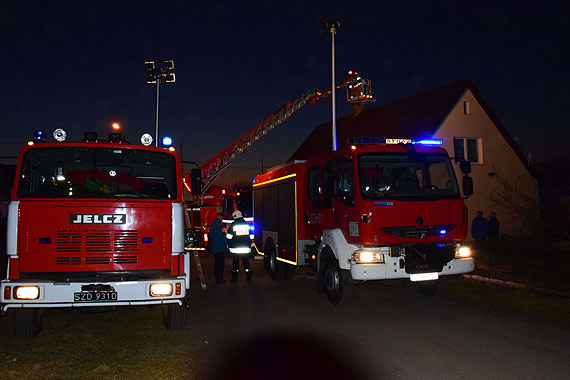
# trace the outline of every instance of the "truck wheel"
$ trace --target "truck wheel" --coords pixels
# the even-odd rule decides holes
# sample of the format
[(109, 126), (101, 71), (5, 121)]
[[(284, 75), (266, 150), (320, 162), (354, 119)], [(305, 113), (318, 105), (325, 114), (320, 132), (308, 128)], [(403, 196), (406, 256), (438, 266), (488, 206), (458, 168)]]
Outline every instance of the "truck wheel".
[(268, 265), (269, 273), (272, 279), (275, 280), (279, 280), (281, 277), (281, 271), (279, 267), (282, 265), (277, 259), (275, 248), (272, 244), (266, 251), (266, 253), (268, 256)]
[(163, 310), (163, 323), (166, 328), (171, 331), (175, 331), (182, 330), (186, 323), (188, 316), (188, 311), (189, 307), (188, 303), (184, 300), (182, 306), (176, 303), (172, 304), (168, 304)]
[(16, 337), (25, 338), (29, 338), (37, 336), (40, 332), (42, 327), (42, 315), (39, 309), (35, 308), (21, 308), (16, 310), (16, 313), (14, 321), (14, 329)]
[(346, 299), (351, 295), (352, 286), (349, 282), (346, 273), (340, 269), (336, 259), (330, 259), (325, 270), (324, 277), (324, 283), (325, 291), (330, 302), (335, 305), (339, 304), (342, 299)]

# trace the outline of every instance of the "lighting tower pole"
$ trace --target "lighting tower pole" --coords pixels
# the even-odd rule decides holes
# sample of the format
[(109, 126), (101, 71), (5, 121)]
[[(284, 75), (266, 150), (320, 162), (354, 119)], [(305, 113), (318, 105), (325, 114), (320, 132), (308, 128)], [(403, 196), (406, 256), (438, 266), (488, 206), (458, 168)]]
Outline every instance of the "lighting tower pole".
[(164, 60), (164, 67), (160, 68), (155, 68), (155, 64), (154, 61), (146, 61), (145, 65), (147, 73), (147, 83), (152, 84), (156, 83), (156, 112), (155, 135), (155, 146), (158, 147), (159, 137), (159, 93), (160, 83), (163, 79), (167, 83), (171, 83), (175, 82), (174, 65), (174, 60)]
[(335, 35), (337, 30), (346, 30), (348, 25), (347, 20), (347, 14), (345, 13), (336, 18), (330, 19), (326, 17), (319, 17), (319, 26), (321, 33), (331, 33), (331, 51), (332, 73), (331, 95), (332, 97), (332, 151), (337, 151), (336, 118), (336, 92), (335, 69)]

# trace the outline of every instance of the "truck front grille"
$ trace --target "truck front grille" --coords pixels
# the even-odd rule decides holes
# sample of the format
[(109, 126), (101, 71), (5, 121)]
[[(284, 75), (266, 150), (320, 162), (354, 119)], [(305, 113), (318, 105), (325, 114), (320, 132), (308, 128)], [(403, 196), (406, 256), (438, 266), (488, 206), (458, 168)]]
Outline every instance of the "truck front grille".
[(115, 264), (136, 264), (138, 261), (138, 257), (136, 256), (121, 256), (115, 255), (113, 260)]
[(457, 225), (432, 225), (432, 226), (419, 227), (413, 226), (383, 227), (380, 227), (380, 230), (385, 233), (394, 236), (409, 238), (416, 238), (423, 239), (427, 237), (443, 235), (447, 234), (454, 229)]
[(90, 252), (95, 251), (109, 251), (111, 246), (111, 235), (110, 231), (86, 231), (85, 240), (85, 245), (86, 251)]
[(56, 232), (56, 252), (113, 252), (138, 251), (138, 230), (100, 231), (82, 231), (60, 230)]
[(100, 256), (102, 257), (85, 257), (85, 264), (108, 264), (110, 261), (110, 257)]
[(56, 264), (59, 265), (77, 265), (81, 264), (81, 258), (79, 257), (57, 257), (56, 260)]
[(82, 235), (81, 231), (73, 231), (63, 230), (61, 231), (57, 231), (56, 238), (56, 252), (81, 252)]
[(113, 236), (113, 247), (114, 251), (136, 251), (137, 249), (138, 234), (137, 231), (114, 231)]

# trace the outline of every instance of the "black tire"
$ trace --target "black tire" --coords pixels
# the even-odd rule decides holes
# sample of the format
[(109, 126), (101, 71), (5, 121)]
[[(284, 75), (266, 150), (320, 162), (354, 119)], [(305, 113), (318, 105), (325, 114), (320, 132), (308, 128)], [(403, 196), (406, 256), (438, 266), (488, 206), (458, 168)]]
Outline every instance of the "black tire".
[(37, 336), (41, 332), (42, 324), (42, 314), (40, 310), (36, 308), (21, 308), (16, 310), (14, 321), (14, 331), (16, 336), (20, 338), (31, 338)]
[(182, 305), (176, 304), (178, 303), (166, 305), (163, 309), (163, 326), (170, 331), (177, 331), (181, 330), (185, 327), (187, 319), (189, 314), (188, 311), (189, 307), (188, 303), (184, 300)]
[(345, 300), (349, 298), (352, 292), (352, 285), (349, 280), (349, 274), (339, 268), (338, 261), (332, 257), (328, 262), (324, 274), (324, 285), (328, 300), (334, 305), (338, 305), (343, 299)]
[(282, 278), (282, 269), (280, 269), (281, 263), (277, 259), (277, 255), (275, 247), (273, 244), (269, 244), (267, 248), (265, 253), (268, 257), (268, 268), (270, 276), (273, 280), (278, 280)]

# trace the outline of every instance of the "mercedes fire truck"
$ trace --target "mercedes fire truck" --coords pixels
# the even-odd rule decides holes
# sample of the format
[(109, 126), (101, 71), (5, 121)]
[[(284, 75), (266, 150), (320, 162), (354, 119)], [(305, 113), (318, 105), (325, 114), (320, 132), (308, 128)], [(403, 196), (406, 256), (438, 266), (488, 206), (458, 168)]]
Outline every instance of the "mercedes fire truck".
[[(305, 161), (294, 161), (275, 168), (256, 177), (253, 185), (255, 232), (254, 244), (259, 254), (264, 255), (265, 265), (273, 279), (292, 277), (299, 266), (312, 265), (316, 271), (320, 291), (324, 291), (331, 303), (338, 304), (351, 290), (353, 284), (376, 280), (407, 279), (417, 283), (423, 293), (433, 295), (439, 290), (441, 277), (466, 273), (474, 270), (474, 263), (468, 247), (462, 244), (466, 237), (468, 221), (467, 211), (448, 153), (441, 146), (441, 140), (381, 139), (353, 139), (346, 148), (311, 157)], [(462, 162), (463, 178), (463, 193), (466, 197), (472, 193), (473, 186), (468, 162)]]
[(53, 134), (57, 142), (45, 142), (45, 135), (23, 147), (19, 156), (14, 188), (7, 215), (7, 249), (8, 261), (7, 278), (1, 282), (1, 310), (15, 313), (15, 333), (20, 336), (36, 336), (40, 331), (43, 311), (47, 308), (80, 308), (115, 309), (122, 306), (162, 305), (164, 326), (171, 330), (181, 329), (185, 324), (188, 312), (188, 295), (190, 287), (190, 255), (184, 250), (185, 222), (181, 163), (175, 150), (148, 146), (153, 140), (148, 134), (141, 141), (147, 145), (133, 145), (125, 141), (120, 133), (111, 133), (107, 141), (99, 140), (95, 133), (86, 133), (82, 142), (66, 142), (64, 130)]

